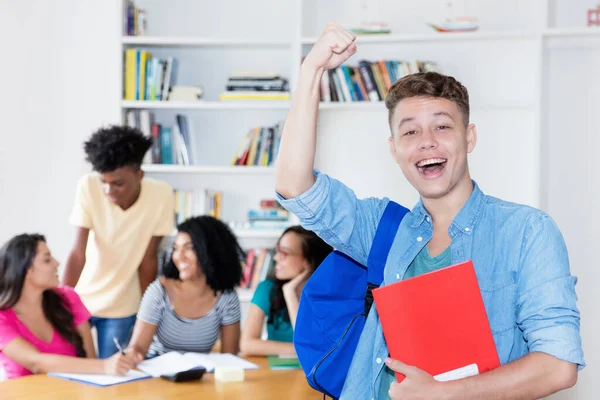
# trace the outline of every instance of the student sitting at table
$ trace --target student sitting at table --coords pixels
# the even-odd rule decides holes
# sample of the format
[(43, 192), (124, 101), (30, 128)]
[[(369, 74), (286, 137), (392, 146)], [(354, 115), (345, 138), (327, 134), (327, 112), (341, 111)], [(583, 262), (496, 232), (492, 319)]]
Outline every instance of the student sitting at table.
[(217, 340), (221, 339), (221, 353), (239, 353), (240, 323), (241, 314), (239, 298), (235, 289), (242, 277), (241, 263), (245, 256), (235, 236), (223, 222), (208, 216), (190, 218), (178, 226), (171, 261), (165, 266), (164, 275), (150, 285), (143, 296), (129, 347), (137, 354), (150, 358), (171, 351), (200, 352), (206, 353), (211, 351)]
[[(314, 233), (299, 226), (292, 226), (285, 230), (278, 242), (274, 259), (276, 263), (274, 279), (267, 279), (259, 283), (252, 299), (249, 312), (242, 335), (241, 350), (246, 355), (295, 355), (295, 350), (293, 346), (293, 331), (299, 306), (300, 296), (305, 283), (313, 272), (333, 249)], [(261, 336), (265, 319), (267, 320), (267, 340), (261, 340)]]
[(52, 256), (43, 236), (38, 234), (21, 234), (8, 241), (0, 250), (0, 369), (4, 369), (5, 377), (9, 379), (37, 373), (56, 372), (124, 375), (140, 361), (133, 354), (123, 355), (119, 352), (104, 360), (96, 359), (89, 322), (90, 314), (81, 301), (78, 295), (69, 287), (59, 287), (58, 270), (58, 263)]

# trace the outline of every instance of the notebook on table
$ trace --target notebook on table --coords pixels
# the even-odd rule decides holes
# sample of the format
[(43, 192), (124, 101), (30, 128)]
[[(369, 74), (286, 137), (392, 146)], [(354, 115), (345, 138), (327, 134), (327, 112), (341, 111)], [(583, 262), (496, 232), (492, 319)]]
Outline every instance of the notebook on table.
[(118, 376), (98, 374), (80, 374), (66, 373), (50, 372), (46, 374), (49, 376), (89, 384), (102, 387), (115, 385), (145, 379), (151, 378), (152, 376), (146, 373), (134, 370), (130, 370), (125, 376)]
[(291, 356), (282, 356), (272, 355), (267, 357), (270, 370), (288, 370), (301, 369), (300, 363), (297, 357)]
[(191, 352), (185, 353), (173, 352), (169, 352), (160, 356), (144, 361), (137, 366), (138, 369), (154, 377), (159, 377), (162, 375), (171, 374), (191, 369), (200, 366), (205, 368), (207, 373), (214, 372), (215, 366), (237, 366), (247, 370), (252, 369), (258, 369), (259, 366), (234, 355), (226, 353), (197, 353)]

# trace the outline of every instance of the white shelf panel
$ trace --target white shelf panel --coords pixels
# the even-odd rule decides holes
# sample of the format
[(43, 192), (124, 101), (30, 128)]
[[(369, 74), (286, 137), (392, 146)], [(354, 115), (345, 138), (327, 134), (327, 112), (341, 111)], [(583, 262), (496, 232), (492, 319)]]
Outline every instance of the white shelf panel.
[(362, 102), (321, 102), (318, 109), (325, 110), (385, 110), (385, 103), (382, 101), (373, 102), (367, 101)]
[(239, 46), (244, 47), (248, 46), (265, 47), (286, 47), (291, 46), (291, 41), (281, 40), (251, 40), (240, 38), (218, 38), (196, 37), (181, 37), (159, 36), (122, 36), (122, 43), (126, 45), (153, 46), (188, 46), (192, 47), (211, 46)]
[[(468, 40), (502, 40), (525, 39), (534, 39), (536, 35), (531, 31), (524, 31), (504, 32), (500, 31), (496, 32), (457, 32), (439, 33), (415, 34), (391, 35), (361, 35), (357, 36), (357, 43), (390, 43), (413, 42), (426, 42), (445, 41)], [(301, 39), (301, 44), (312, 44), (316, 42), (317, 37), (305, 37)]]
[(280, 237), (283, 232), (283, 229), (234, 229), (236, 236), (241, 239), (269, 239), (276, 240)]
[(543, 34), (546, 37), (571, 37), (592, 36), (596, 36), (600, 37), (600, 28), (594, 27), (583, 27), (581, 28), (551, 28), (544, 31)]
[(289, 109), (290, 105), (290, 101), (264, 101), (260, 100), (252, 101), (204, 101), (188, 102), (166, 101), (130, 101), (122, 100), (120, 106), (124, 109), (148, 109), (197, 110), (234, 110), (238, 109), (242, 110), (247, 109)]
[(191, 165), (178, 165), (146, 164), (141, 167), (145, 172), (152, 173), (170, 173), (209, 174), (222, 174), (239, 175), (274, 174), (275, 168), (273, 167), (249, 166), (213, 166)]

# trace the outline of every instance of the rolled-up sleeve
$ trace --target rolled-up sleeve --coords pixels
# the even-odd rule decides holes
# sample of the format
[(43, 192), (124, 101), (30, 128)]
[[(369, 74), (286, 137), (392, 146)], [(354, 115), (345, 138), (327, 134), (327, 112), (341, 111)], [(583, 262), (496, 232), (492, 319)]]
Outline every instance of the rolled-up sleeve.
[(530, 352), (544, 352), (562, 360), (577, 364), (581, 370), (585, 365), (580, 334), (580, 314), (576, 304), (577, 298), (575, 287), (578, 278), (571, 275), (567, 250), (562, 234), (553, 220), (547, 214), (539, 214), (530, 224), (525, 234), (521, 252), (521, 259), (518, 284), (517, 322), (524, 333)]
[(313, 231), (334, 248), (346, 254), (365, 266), (380, 218), (390, 200), (386, 198), (374, 198), (358, 199), (353, 191), (341, 182), (315, 170), (316, 181), (310, 189), (295, 198), (286, 199), (276, 192), (279, 203), (286, 209), (297, 216), (304, 228)]

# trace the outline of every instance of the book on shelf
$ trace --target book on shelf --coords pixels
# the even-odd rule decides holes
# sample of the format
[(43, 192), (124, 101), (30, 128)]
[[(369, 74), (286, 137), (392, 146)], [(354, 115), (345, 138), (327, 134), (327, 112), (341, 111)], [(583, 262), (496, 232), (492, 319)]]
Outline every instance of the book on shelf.
[(249, 130), (240, 143), (232, 160), (230, 165), (247, 166), (268, 166), (272, 164), (277, 155), (281, 138), (283, 123), (279, 122), (272, 126), (256, 127)]
[(174, 213), (175, 223), (179, 224), (192, 217), (202, 215), (208, 215), (218, 219), (222, 218), (223, 198), (223, 192), (208, 189), (202, 190), (186, 190), (174, 189)]
[(226, 85), (226, 91), (220, 94), (219, 99), (222, 100), (288, 100), (290, 96), (287, 78), (283, 78), (276, 73), (272, 72), (260, 72), (235, 72), (230, 76)]
[(374, 62), (360, 60), (357, 66), (342, 65), (323, 74), (320, 86), (320, 98), (322, 102), (352, 102), (375, 101), (383, 101), (393, 83), (404, 76), (414, 73), (432, 71), (437, 70), (437, 65), (433, 62), (416, 60), (412, 62), (388, 60), (381, 60)]
[(242, 279), (240, 283), (240, 288), (253, 290), (257, 287), (258, 283), (267, 278), (273, 276), (275, 263), (274, 259), (275, 251), (274, 249), (266, 248), (256, 248), (248, 250), (245, 262), (242, 267)]
[(138, 8), (132, 0), (128, 0), (124, 2), (125, 7), (123, 15), (124, 15), (124, 29), (125, 35), (130, 36), (142, 36), (146, 34), (147, 28), (147, 11), (144, 9)]
[(190, 121), (185, 115), (177, 114), (173, 125), (169, 126), (156, 122), (154, 114), (147, 110), (128, 110), (126, 114), (126, 125), (138, 129), (145, 135), (153, 138), (153, 143), (151, 149), (146, 155), (144, 160), (144, 164), (163, 164), (192, 165), (197, 163), (197, 158), (195, 154), (195, 144)]
[(130, 101), (162, 101), (167, 100), (171, 89), (175, 85), (177, 76), (178, 60), (174, 57), (168, 57), (165, 59), (154, 58), (151, 53), (146, 50), (135, 48), (130, 48), (125, 50), (124, 99)]

